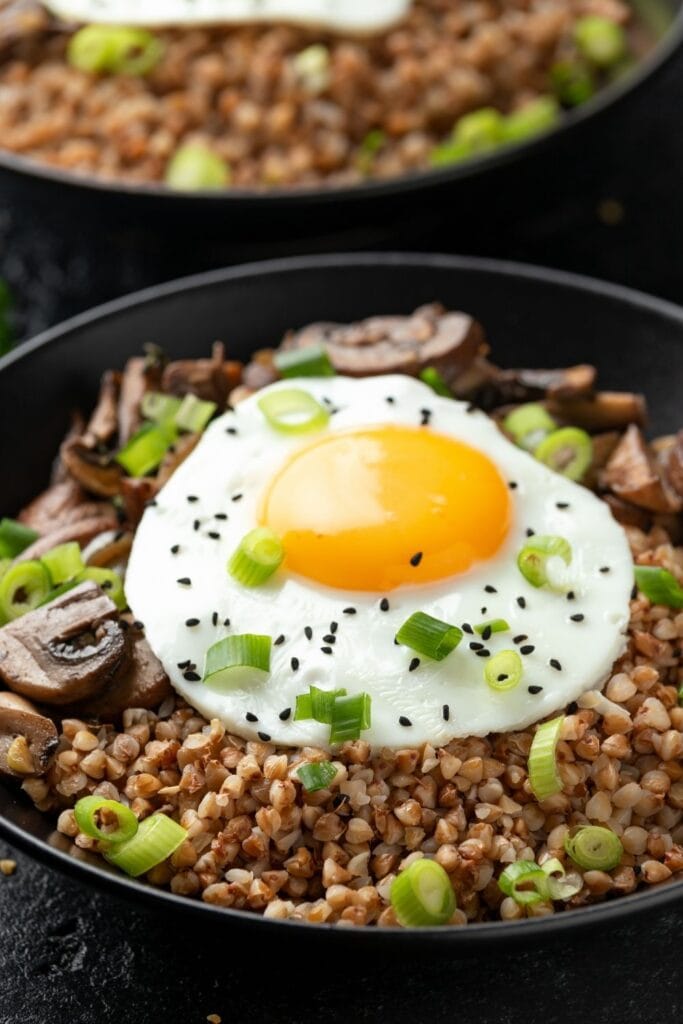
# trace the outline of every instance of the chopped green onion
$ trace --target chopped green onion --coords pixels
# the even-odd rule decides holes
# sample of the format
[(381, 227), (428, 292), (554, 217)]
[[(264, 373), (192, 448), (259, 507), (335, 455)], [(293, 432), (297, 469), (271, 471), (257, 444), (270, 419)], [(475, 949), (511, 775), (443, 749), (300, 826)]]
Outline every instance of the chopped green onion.
[(488, 636), (497, 633), (509, 632), (510, 627), (506, 620), (500, 619), (495, 619), (486, 621), (474, 626), (475, 632), (480, 635), (487, 633)]
[(14, 620), (39, 606), (48, 594), (51, 588), (49, 575), (47, 569), (38, 561), (25, 561), (11, 567), (0, 580), (0, 614), (7, 620)]
[(193, 394), (188, 393), (183, 399), (175, 417), (175, 424), (181, 430), (193, 433), (202, 433), (216, 411), (217, 407), (216, 403), (199, 399)]
[(246, 634), (228, 636), (213, 644), (206, 653), (203, 681), (210, 689), (220, 693), (228, 693), (236, 687), (245, 686), (265, 677), (270, 671), (271, 636)]
[(307, 792), (313, 792), (327, 788), (337, 775), (337, 769), (330, 761), (322, 761), (324, 762), (307, 763), (300, 766), (297, 770), (297, 774)]
[(440, 373), (435, 367), (429, 366), (422, 370), (419, 376), (422, 381), (426, 384), (438, 395), (445, 397), (454, 397), (451, 390)]
[(229, 166), (215, 153), (206, 146), (198, 142), (184, 144), (176, 150), (167, 166), (164, 179), (167, 186), (175, 190), (186, 191), (220, 189), (229, 185), (231, 176)]
[(158, 423), (162, 423), (170, 420), (174, 420), (181, 406), (181, 399), (174, 396), (167, 395), (159, 392), (146, 392), (141, 403), (141, 413), (147, 419)]
[(533, 861), (522, 860), (509, 864), (499, 878), (498, 883), (500, 889), (506, 896), (511, 897), (519, 906), (529, 906), (549, 899), (548, 877), (544, 870)]
[(528, 773), (532, 790), (538, 801), (542, 801), (562, 791), (562, 782), (558, 770), (556, 758), (557, 745), (565, 716), (562, 715), (539, 726), (534, 736), (528, 758)]
[(39, 533), (19, 522), (8, 518), (2, 518), (0, 522), (0, 558), (15, 558), (39, 538)]
[(141, 822), (135, 835), (126, 841), (116, 845), (104, 854), (107, 860), (133, 877), (137, 877), (149, 871), (158, 864), (167, 859), (183, 843), (187, 836), (187, 831), (171, 818), (162, 813), (155, 813)]
[(125, 610), (127, 606), (127, 600), (125, 596), (122, 578), (119, 573), (112, 569), (96, 567), (92, 566), (84, 569), (77, 578), (78, 583), (89, 580), (97, 583), (106, 594), (116, 605), (119, 610)]
[(585, 870), (595, 870), (608, 871), (613, 869), (619, 865), (624, 851), (621, 841), (617, 835), (605, 826), (577, 826), (569, 831), (565, 838), (564, 844), (566, 852), (577, 865)]
[(175, 440), (177, 435), (175, 428), (170, 422), (156, 424), (150, 423), (144, 425), (140, 429), (115, 456), (116, 461), (122, 466), (131, 477), (142, 477), (156, 469)]
[(551, 899), (566, 901), (579, 892), (583, 886), (583, 878), (577, 873), (567, 874), (563, 864), (556, 858), (551, 858), (543, 863), (542, 868), (547, 877), (548, 892)]
[(386, 134), (381, 129), (373, 129), (365, 136), (360, 145), (356, 159), (356, 167), (363, 174), (367, 175), (371, 173), (377, 155), (385, 145), (387, 140)]
[(549, 130), (555, 126), (560, 114), (560, 109), (554, 97), (550, 96), (541, 96), (505, 117), (503, 127), (504, 141), (508, 143), (520, 142)]
[(330, 50), (322, 44), (312, 44), (302, 50), (293, 57), (292, 64), (297, 77), (306, 92), (312, 95), (318, 95), (326, 90), (330, 83)]
[(274, 356), (274, 364), (283, 378), (309, 377), (328, 377), (335, 376), (336, 372), (324, 347), (315, 345), (299, 349), (286, 350), (279, 352)]
[(412, 614), (400, 628), (396, 635), (397, 642), (406, 646), (425, 656), (440, 662), (456, 648), (462, 639), (463, 633), (458, 627), (435, 618), (428, 614), (419, 611)]
[[(74, 815), (80, 831), (87, 836), (113, 844), (124, 842), (132, 838), (138, 830), (138, 821), (131, 809), (118, 801), (95, 795), (91, 795), (78, 800), (74, 807)], [(102, 828), (98, 822), (111, 820), (112, 816), (116, 822), (116, 827), (111, 829)]]
[(243, 585), (252, 587), (261, 585), (273, 575), (282, 563), (285, 554), (282, 542), (272, 530), (261, 526), (249, 532), (242, 540), (228, 562), (227, 568), (230, 575)]
[(557, 424), (542, 405), (535, 403), (528, 403), (513, 410), (506, 416), (503, 422), (503, 427), (511, 436), (517, 445), (532, 453), (546, 436), (557, 429)]
[(457, 121), (452, 136), (455, 144), (461, 144), (467, 147), (471, 153), (480, 153), (497, 147), (503, 140), (503, 117), (499, 111), (492, 107), (484, 107), (463, 116)]
[(536, 535), (529, 539), (518, 555), (517, 564), (520, 572), (529, 583), (536, 588), (545, 587), (560, 592), (570, 589), (559, 582), (554, 581), (548, 576), (547, 563), (552, 558), (561, 559), (567, 566), (571, 563), (573, 554), (571, 545), (566, 539), (558, 536), (548, 536)]
[(582, 62), (578, 61), (562, 60), (554, 64), (551, 69), (550, 74), (553, 89), (560, 102), (565, 106), (570, 107), (578, 106), (590, 100), (595, 92), (595, 82), (591, 70)]
[(636, 584), (639, 590), (654, 604), (664, 605), (675, 609), (683, 608), (683, 589), (671, 572), (663, 568), (654, 566), (642, 566), (638, 565), (634, 568)]
[(72, 67), (91, 73), (107, 73), (140, 76), (149, 73), (157, 64), (163, 54), (164, 47), (159, 39), (144, 29), (95, 24), (83, 27), (73, 35), (68, 45), (67, 58)]
[(405, 927), (429, 927), (445, 925), (451, 919), (456, 908), (456, 900), (450, 879), (444, 868), (435, 861), (423, 857), (413, 862), (397, 876), (391, 886), (390, 895), (391, 904), (400, 924)]
[(451, 139), (433, 148), (430, 154), (430, 162), (434, 167), (447, 166), (468, 160), (474, 155), (468, 145), (462, 142), (456, 142)]
[(545, 438), (533, 452), (534, 457), (555, 471), (574, 481), (580, 481), (591, 464), (593, 456), (593, 446), (590, 436), (582, 429), (570, 427), (564, 427), (555, 431)]
[(523, 674), (523, 664), (520, 656), (516, 650), (505, 650), (495, 654), (485, 662), (484, 671), (484, 677), (486, 682), (491, 689), (498, 692), (504, 692), (515, 688), (519, 683)]
[(361, 693), (352, 696), (336, 698), (332, 707), (332, 717), (330, 735), (330, 743), (339, 743), (360, 738), (361, 731), (371, 728), (371, 698), (369, 694)]
[(325, 426), (329, 419), (329, 412), (307, 392), (299, 389), (289, 388), (272, 391), (258, 400), (258, 406), (271, 427), (282, 433), (297, 434), (319, 429)]
[(40, 560), (49, 573), (52, 585), (56, 587), (73, 579), (81, 573), (85, 568), (79, 544), (75, 542), (70, 542), (58, 546), (45, 553)]
[(313, 720), (325, 724), (331, 724), (335, 700), (339, 697), (345, 697), (347, 692), (344, 688), (330, 691), (325, 691), (311, 685), (308, 693), (296, 696), (296, 701), (294, 721), (307, 720)]
[(588, 15), (581, 18), (575, 23), (573, 32), (574, 40), (582, 56), (593, 64), (600, 68), (608, 68), (616, 64), (625, 56), (627, 49), (626, 38), (623, 28), (611, 19), (597, 15)]

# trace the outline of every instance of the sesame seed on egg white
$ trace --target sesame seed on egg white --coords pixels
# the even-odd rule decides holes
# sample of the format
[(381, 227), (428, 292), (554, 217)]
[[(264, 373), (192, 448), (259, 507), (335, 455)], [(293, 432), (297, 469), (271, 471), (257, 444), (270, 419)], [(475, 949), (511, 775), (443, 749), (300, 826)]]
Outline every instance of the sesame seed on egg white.
[[(462, 575), (427, 584), (401, 586), (387, 593), (336, 590), (281, 569), (263, 586), (245, 589), (226, 572), (226, 562), (245, 534), (255, 527), (264, 490), (291, 454), (320, 436), (281, 434), (269, 427), (257, 403), (265, 391), (248, 399), (210, 425), (199, 444), (158, 494), (156, 507), (147, 508), (136, 534), (126, 580), (126, 593), (134, 614), (145, 622), (146, 636), (179, 693), (205, 717), (219, 717), (230, 731), (254, 739), (265, 734), (279, 744), (328, 746), (329, 727), (312, 721), (293, 721), (296, 698), (311, 686), (372, 695), (372, 726), (362, 736), (375, 746), (447, 742), (450, 738), (523, 728), (601, 685), (624, 648), (632, 581), (632, 563), (626, 537), (603, 503), (587, 490), (559, 476), (510, 443), (489, 418), (462, 403), (438, 397), (421, 382), (399, 375), (357, 380), (342, 377), (281, 382), (266, 390), (297, 386), (332, 401), (337, 412), (325, 429), (331, 432), (391, 423), (448, 435), (486, 453), (508, 486), (514, 514), (509, 534), (495, 556)], [(191, 676), (201, 674), (207, 649), (223, 636), (242, 633), (267, 634), (273, 638), (270, 676), (219, 695)], [(417, 609), (458, 626), (501, 618), (510, 623), (509, 633), (492, 633), (478, 650), (470, 650), (467, 637), (440, 663), (393, 642), (399, 627)], [(574, 557), (566, 575), (574, 597), (530, 586), (515, 565), (531, 522), (537, 534), (559, 534), (571, 543)], [(514, 690), (493, 692), (483, 678), (489, 655), (524, 644), (522, 681)], [(216, 538), (210, 524), (229, 511)], [(189, 661), (197, 670), (183, 671), (178, 664)], [(247, 713), (258, 717), (258, 729), (246, 719)], [(428, 407), (429, 423), (421, 426)]]

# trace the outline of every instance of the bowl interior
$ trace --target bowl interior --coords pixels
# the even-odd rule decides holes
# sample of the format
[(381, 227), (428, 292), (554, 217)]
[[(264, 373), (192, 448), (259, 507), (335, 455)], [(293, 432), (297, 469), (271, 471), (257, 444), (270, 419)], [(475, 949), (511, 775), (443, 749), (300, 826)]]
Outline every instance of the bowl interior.
[[(551, 367), (579, 362), (596, 363), (603, 387), (643, 391), (649, 399), (652, 433), (672, 432), (682, 425), (678, 384), (683, 377), (683, 310), (628, 291), (563, 274), (464, 258), (402, 255), (369, 255), (302, 258), (217, 272), (163, 286), (81, 316), (48, 332), (0, 362), (0, 436), (3, 440), (4, 477), (1, 514), (12, 514), (46, 484), (50, 466), (74, 408), (91, 408), (103, 369), (120, 366), (146, 342), (156, 342), (172, 357), (205, 355), (214, 339), (224, 340), (232, 357), (245, 358), (256, 348), (277, 344), (285, 331), (318, 319), (347, 321), (377, 313), (407, 313), (422, 303), (438, 299), (448, 307), (473, 313), (485, 325), (495, 361), (505, 366)], [(55, 839), (52, 822), (28, 805), (13, 788), (0, 783), (0, 824), (11, 837), (30, 846), (35, 854), (78, 865)], [(157, 893), (97, 867), (85, 866), (87, 873), (160, 900), (215, 914), (213, 908)], [(666, 898), (655, 891), (577, 913), (580, 919), (620, 912), (620, 904), (642, 904)], [(501, 928), (510, 939), (514, 930), (530, 931), (533, 921)], [(469, 940), (477, 928), (496, 933), (501, 925), (468, 927)], [(554, 917), (552, 928), (562, 928), (561, 918), (577, 919), (573, 913)], [(681, 883), (666, 891), (683, 891)]]

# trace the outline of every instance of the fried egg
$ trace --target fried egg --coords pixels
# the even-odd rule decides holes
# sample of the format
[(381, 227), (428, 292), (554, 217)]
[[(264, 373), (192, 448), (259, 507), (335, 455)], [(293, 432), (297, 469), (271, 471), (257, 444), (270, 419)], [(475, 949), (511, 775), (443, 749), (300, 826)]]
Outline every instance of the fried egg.
[(55, 14), (69, 22), (101, 23), (144, 26), (148, 27), (190, 24), (219, 24), (267, 22), (282, 22), (319, 27), (339, 31), (366, 33), (385, 29), (400, 20), (407, 13), (411, 0), (330, 0), (145, 0), (144, 4), (136, 0), (45, 0), (45, 6)]
[[(633, 569), (625, 534), (602, 501), (513, 445), (487, 416), (460, 402), (436, 396), (425, 384), (403, 375), (356, 379), (341, 377), (280, 382), (252, 396), (211, 424), (199, 444), (146, 510), (136, 535), (126, 579), (128, 601), (177, 691), (206, 718), (218, 717), (234, 734), (285, 744), (329, 746), (329, 725), (294, 718), (297, 697), (314, 687), (371, 695), (371, 726), (362, 736), (374, 746), (400, 747), (524, 728), (602, 684), (624, 648)], [(272, 637), (270, 674), (244, 680), (220, 694), (201, 680), (207, 649), (226, 635), (250, 633)], [(286, 558), (278, 571), (262, 586), (245, 587), (229, 574), (225, 565), (244, 536), (257, 526), (268, 526), (282, 539)], [(331, 411), (326, 425), (311, 434), (281, 433), (269, 424), (259, 404), (264, 394), (299, 387)], [(572, 557), (558, 589), (534, 588), (518, 569), (517, 557), (533, 534), (562, 537), (571, 545)], [(394, 642), (401, 626), (417, 610), (465, 630), (459, 646), (439, 662)], [(491, 689), (483, 677), (486, 660), (505, 649), (518, 651), (524, 669), (518, 686), (504, 692)], [(510, 628), (482, 639), (475, 626), (502, 619)]]

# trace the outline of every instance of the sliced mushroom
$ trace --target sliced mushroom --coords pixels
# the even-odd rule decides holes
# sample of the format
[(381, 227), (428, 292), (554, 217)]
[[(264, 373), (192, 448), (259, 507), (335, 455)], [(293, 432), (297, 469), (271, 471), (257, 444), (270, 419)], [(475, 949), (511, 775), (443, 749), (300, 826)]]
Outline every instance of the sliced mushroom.
[(154, 498), (159, 488), (155, 478), (145, 477), (138, 478), (124, 477), (121, 482), (121, 496), (123, 500), (124, 510), (127, 523), (135, 527), (142, 517), (147, 503)]
[(683, 497), (683, 429), (672, 439), (672, 443), (668, 447), (665, 458), (665, 471), (666, 477), (671, 487), (677, 495)]
[(668, 489), (657, 470), (654, 460), (647, 448), (642, 432), (634, 425), (630, 425), (610, 458), (602, 475), (602, 484), (618, 497), (639, 507), (656, 512), (670, 513), (680, 511), (683, 506), (683, 500)]
[(121, 375), (111, 370), (105, 372), (102, 377), (99, 396), (97, 405), (88, 423), (84, 436), (86, 442), (94, 447), (110, 442), (117, 430), (118, 424), (118, 414), (117, 407)]
[(74, 714), (97, 718), (101, 720), (110, 720), (119, 718), (127, 708), (156, 708), (172, 691), (170, 682), (161, 664), (154, 654), (141, 633), (131, 631), (132, 647), (132, 658), (125, 670), (117, 674), (110, 682), (102, 693), (79, 704), (73, 710)]
[(224, 345), (217, 341), (213, 346), (211, 359), (182, 360), (169, 363), (164, 370), (161, 383), (162, 391), (173, 395), (182, 396), (191, 393), (204, 400), (215, 402), (221, 409), (225, 407), (229, 393), (240, 381), (242, 366), (239, 362), (226, 360)]
[(520, 403), (544, 398), (562, 400), (591, 396), (597, 375), (596, 367), (586, 364), (581, 364), (567, 368), (551, 370), (547, 369), (519, 369), (503, 370), (492, 367), (495, 373), (488, 383), (494, 384), (497, 390), (499, 403)]
[(593, 435), (592, 440), (593, 450), (591, 464), (582, 480), (583, 485), (594, 490), (600, 485), (601, 474), (619, 443), (622, 435), (617, 431), (612, 431)]
[(0, 677), (9, 689), (41, 703), (56, 705), (70, 704), (100, 693), (118, 671), (124, 670), (130, 654), (127, 634), (119, 621), (116, 607), (94, 582), (86, 582), (47, 604), (0, 628)]
[(450, 384), (479, 356), (487, 351), (483, 330), (473, 318), (461, 312), (446, 312), (438, 303), (418, 308), (411, 316), (389, 316), (373, 317), (348, 325), (324, 322), (312, 324), (287, 336), (282, 347), (287, 350), (322, 344), (337, 372), (356, 377), (392, 373), (415, 375), (428, 366), (434, 366)]
[(133, 357), (126, 362), (122, 378), (118, 408), (119, 445), (123, 446), (137, 431), (142, 423), (141, 402), (150, 385), (149, 361), (144, 357)]
[(550, 399), (547, 403), (549, 413), (564, 422), (591, 432), (599, 432), (624, 429), (632, 424), (642, 427), (646, 425), (647, 411), (645, 398), (641, 395), (627, 392), (601, 391), (591, 398)]
[(112, 497), (118, 493), (123, 475), (122, 468), (114, 462), (110, 453), (99, 453), (93, 443), (83, 437), (69, 439), (63, 443), (60, 452), (62, 461), (71, 475), (87, 492), (106, 497)]
[(644, 531), (648, 531), (652, 523), (652, 514), (645, 510), (621, 499), (612, 494), (607, 494), (602, 497), (610, 509), (614, 519), (624, 527), (632, 526)]
[[(85, 420), (79, 411), (74, 411), (71, 415), (71, 420), (70, 425), (62, 441), (62, 445), (75, 438), (82, 437), (85, 431)], [(50, 477), (50, 484), (53, 485), (72, 480), (68, 470), (61, 457), (61, 444), (60, 449), (54, 461)]]
[(2, 691), (0, 695), (0, 773), (16, 778), (22, 778), (44, 774), (49, 765), (51, 757), (58, 745), (58, 732), (53, 722), (41, 714), (31, 702), (13, 693)]
[(64, 543), (76, 541), (83, 547), (96, 536), (117, 527), (117, 519), (114, 511), (111, 507), (94, 516), (63, 525), (57, 529), (43, 535), (21, 553), (18, 560), (25, 561), (31, 559), (40, 558), (48, 551)]
[(85, 493), (78, 483), (72, 478), (67, 478), (61, 482), (53, 484), (34, 499), (22, 510), (19, 516), (19, 520), (41, 533), (51, 530), (65, 522), (75, 521), (73, 517), (80, 518), (80, 510), (82, 506), (89, 508), (90, 504)]

